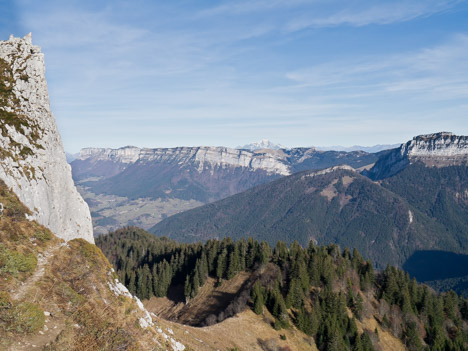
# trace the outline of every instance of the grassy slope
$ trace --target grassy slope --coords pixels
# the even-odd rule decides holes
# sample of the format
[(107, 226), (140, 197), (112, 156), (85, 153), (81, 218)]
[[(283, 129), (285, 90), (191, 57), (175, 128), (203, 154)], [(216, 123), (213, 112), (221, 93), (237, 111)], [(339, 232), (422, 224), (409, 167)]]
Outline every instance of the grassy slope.
[(166, 349), (170, 344), (153, 328), (140, 328), (139, 320), (143, 315), (133, 299), (122, 296), (117, 296), (108, 288), (108, 282), (112, 282), (114, 278), (110, 264), (98, 248), (81, 239), (77, 239), (66, 243), (56, 237), (48, 230), (34, 221), (27, 220), (25, 214), (29, 212), (0, 180), (0, 202), (5, 207), (0, 219), (0, 349), (29, 350), (35, 345), (50, 350), (122, 349), (131, 350)]

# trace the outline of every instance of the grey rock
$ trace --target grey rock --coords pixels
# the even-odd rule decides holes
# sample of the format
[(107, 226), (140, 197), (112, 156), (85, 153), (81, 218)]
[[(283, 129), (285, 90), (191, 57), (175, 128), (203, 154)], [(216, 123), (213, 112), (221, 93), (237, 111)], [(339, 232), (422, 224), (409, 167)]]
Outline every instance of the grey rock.
[(2, 152), (0, 156), (0, 178), (17, 194), (20, 199), (33, 213), (31, 217), (47, 227), (59, 237), (67, 240), (82, 238), (94, 243), (91, 219), (89, 208), (75, 188), (71, 175), (71, 169), (66, 161), (65, 154), (55, 120), (50, 110), (48, 92), (45, 74), (44, 56), (41, 52), (40, 47), (32, 45), (31, 34), (23, 38), (10, 37), (9, 41), (0, 41), (0, 63), (3, 67), (2, 77), (7, 93), (0, 97), (0, 147)]
[(378, 180), (392, 176), (404, 169), (410, 164), (419, 161), (430, 167), (443, 167), (453, 165), (468, 164), (468, 136), (458, 136), (448, 132), (440, 132), (436, 133), (416, 136), (411, 140), (392, 150), (379, 159), (369, 171), (363, 171), (363, 174), (374, 180)]

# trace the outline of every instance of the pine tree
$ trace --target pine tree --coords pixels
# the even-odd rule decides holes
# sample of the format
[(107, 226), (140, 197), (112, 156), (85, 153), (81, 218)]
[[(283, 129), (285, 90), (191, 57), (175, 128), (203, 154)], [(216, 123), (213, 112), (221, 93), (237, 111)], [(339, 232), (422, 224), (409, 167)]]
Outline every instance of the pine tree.
[(189, 275), (187, 275), (185, 280), (184, 289), (184, 293), (186, 300), (186, 304), (189, 301), (192, 295), (192, 283)]
[(195, 272), (193, 275), (192, 285), (192, 289), (191, 296), (192, 298), (196, 296), (198, 292), (198, 290), (200, 286), (199, 275)]
[(133, 294), (137, 293), (136, 292), (136, 275), (134, 271), (132, 271), (131, 273), (130, 271), (129, 277), (128, 290)]
[(288, 308), (293, 307), (297, 309), (299, 309), (303, 306), (304, 302), (304, 294), (299, 280), (295, 278), (290, 281), (288, 293), (286, 299), (286, 305)]
[(239, 258), (238, 254), (235, 250), (229, 253), (227, 273), (226, 275), (228, 280), (232, 279), (237, 273), (239, 270)]
[(263, 289), (260, 283), (257, 281), (254, 285), (252, 291), (253, 307), (253, 311), (257, 314), (259, 315), (263, 313), (264, 298), (263, 293)]
[(216, 273), (216, 277), (218, 280), (219, 283), (223, 278), (226, 270), (226, 260), (227, 252), (226, 248), (224, 248), (217, 258)]
[(403, 312), (406, 313), (412, 313), (413, 311), (412, 307), (410, 294), (407, 286), (405, 286), (401, 292), (401, 307)]
[(267, 242), (266, 241), (262, 241), (259, 248), (258, 256), (258, 260), (260, 264), (264, 264), (267, 263), (271, 255), (271, 249)]
[(364, 333), (362, 333), (360, 338), (361, 340), (362, 347), (364, 351), (374, 351), (374, 348), (371, 340), (369, 336), (365, 331)]
[(422, 344), (417, 332), (416, 324), (412, 321), (407, 327), (405, 335), (405, 343), (408, 348), (409, 351), (420, 351), (424, 348), (422, 348)]

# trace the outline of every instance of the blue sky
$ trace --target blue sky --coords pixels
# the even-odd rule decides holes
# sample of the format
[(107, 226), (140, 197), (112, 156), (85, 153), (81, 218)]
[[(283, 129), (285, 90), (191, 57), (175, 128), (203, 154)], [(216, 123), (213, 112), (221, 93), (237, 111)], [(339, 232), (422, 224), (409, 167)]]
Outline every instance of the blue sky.
[(154, 1), (143, 0), (125, 1), (0, 0), (0, 40), (33, 32), (33, 43), (41, 47), (46, 56), (47, 77), (52, 109), (57, 120), (65, 148), (73, 153), (86, 146), (113, 147), (132, 145), (143, 147), (166, 147), (186, 145), (215, 145), (236, 146), (266, 138), (286, 146), (391, 144), (405, 141), (419, 134), (442, 131), (468, 135), (468, 5), (466, 1), (421, 0), (381, 1), (336, 0)]

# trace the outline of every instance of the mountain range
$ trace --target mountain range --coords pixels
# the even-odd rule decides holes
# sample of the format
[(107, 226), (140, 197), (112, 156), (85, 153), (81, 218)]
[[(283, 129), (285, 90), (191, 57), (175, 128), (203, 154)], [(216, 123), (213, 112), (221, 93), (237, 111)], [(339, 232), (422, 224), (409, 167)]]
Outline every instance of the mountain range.
[(401, 266), (415, 251), (435, 249), (468, 254), (468, 174), (467, 170), (468, 138), (445, 133), (418, 136), (396, 149), (383, 153), (372, 168), (360, 172), (349, 166), (336, 166), (318, 171), (306, 171), (287, 176), (220, 201), (172, 216), (155, 225), (150, 231), (158, 235), (189, 242), (214, 238), (230, 237), (237, 238), (250, 236), (273, 243), (278, 239), (291, 243), (295, 240), (306, 246), (310, 240), (322, 244), (333, 242), (343, 247), (356, 247), (381, 268), (389, 263)]
[[(331, 146), (314, 146), (314, 148), (320, 151), (343, 151), (347, 152), (358, 151), (362, 151), (370, 153), (374, 153), (382, 151), (399, 147), (400, 144), (377, 144), (379, 145), (367, 146), (354, 145), (352, 146), (343, 146), (339, 145)], [(263, 149), (271, 149), (275, 150), (284, 149), (290, 149), (280, 144), (276, 144), (267, 139), (261, 139), (260, 141), (244, 145), (245, 146), (237, 146), (236, 149), (243, 149), (253, 151)]]
[(362, 146), (358, 145), (348, 146), (338, 146), (340, 145), (332, 146), (328, 146), (324, 147), (322, 146), (317, 146), (316, 148), (317, 150), (326, 151), (332, 151), (330, 150), (339, 151), (344, 151), (348, 152), (355, 151), (364, 151), (370, 153), (374, 153), (399, 147), (400, 144), (376, 144), (378, 145), (368, 146)]
[(347, 164), (356, 168), (373, 164), (381, 155), (359, 151), (350, 152), (320, 151), (313, 148), (299, 148), (274, 150), (266, 149), (253, 151), (232, 149), (224, 147), (188, 147), (145, 149), (129, 146), (118, 149), (88, 148), (82, 150), (77, 158), (71, 163), (73, 177), (82, 195), (90, 206), (94, 223), (95, 234), (101, 234), (125, 225), (137, 225), (147, 229), (168, 216), (239, 193), (253, 187), (303, 170), (324, 168), (340, 164)]

